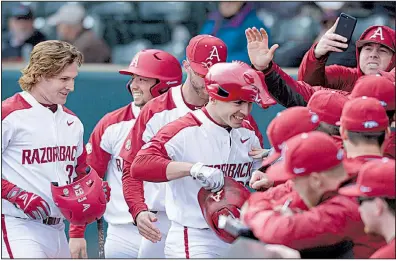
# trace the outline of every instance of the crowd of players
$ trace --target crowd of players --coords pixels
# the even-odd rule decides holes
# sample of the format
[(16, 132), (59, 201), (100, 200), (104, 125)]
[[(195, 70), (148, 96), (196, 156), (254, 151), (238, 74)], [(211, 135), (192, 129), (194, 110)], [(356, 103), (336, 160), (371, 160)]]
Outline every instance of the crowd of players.
[[(268, 46), (268, 36), (264, 29), (249, 28), (245, 31), (250, 65), (235, 61), (227, 63), (227, 46), (218, 38), (208, 35), (199, 35), (192, 38), (186, 49), (186, 58), (181, 65), (171, 54), (161, 50), (141, 50), (121, 73), (132, 76), (126, 87), (133, 97), (133, 102), (104, 116), (95, 127), (85, 148), (82, 140), (84, 128), (78, 117), (65, 107), (68, 94), (74, 90), (74, 80), (83, 61), (81, 53), (72, 45), (59, 41), (47, 41), (37, 44), (32, 50), (29, 63), (23, 70), (19, 83), (23, 91), (2, 102), (2, 258), (87, 258), (87, 245), (84, 236), (86, 225), (103, 215), (108, 224), (105, 252), (106, 258), (223, 258), (233, 245), (219, 235), (203, 213), (206, 209), (197, 197), (201, 190), (211, 191), (214, 201), (219, 201), (229, 177), (255, 190), (241, 207), (239, 218), (262, 243), (283, 246), (274, 250), (281, 256), (292, 257), (341, 258), (395, 258), (395, 31), (385, 26), (370, 26), (356, 43), (357, 68), (348, 68), (336, 65), (325, 67), (330, 52), (342, 52), (347, 39), (334, 33), (335, 24), (306, 54), (299, 69), (298, 80), (293, 79), (272, 61), (278, 45)], [(278, 103), (288, 108), (271, 121), (266, 133), (271, 144), (263, 146), (262, 135), (250, 113), (254, 102), (264, 109)], [(63, 218), (71, 221), (68, 243), (64, 230)], [(188, 76), (182, 83), (182, 65)]]

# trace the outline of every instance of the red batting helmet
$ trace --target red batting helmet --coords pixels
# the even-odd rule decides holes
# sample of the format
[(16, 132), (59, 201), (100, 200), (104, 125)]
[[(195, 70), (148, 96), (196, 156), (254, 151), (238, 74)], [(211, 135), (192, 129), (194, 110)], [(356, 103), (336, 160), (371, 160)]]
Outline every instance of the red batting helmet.
[(266, 108), (277, 103), (276, 101), (270, 97), (267, 91), (267, 87), (264, 81), (264, 76), (262, 72), (253, 69), (243, 62), (233, 62), (231, 63), (217, 63), (210, 67), (208, 72), (205, 77), (205, 83), (209, 96), (221, 101), (230, 101), (241, 100), (249, 102), (255, 102), (262, 107)]
[(249, 190), (244, 186), (232, 178), (230, 177), (224, 177), (224, 187), (219, 191), (215, 193), (209, 191), (203, 188), (201, 188), (198, 194), (198, 199), (201, 210), (204, 217), (206, 221), (211, 228), (217, 235), (220, 239), (228, 243), (232, 243), (236, 238), (224, 230), (219, 228), (218, 227), (219, 215), (232, 216), (236, 218), (240, 218), (240, 209), (244, 203), (248, 198), (250, 194)]
[[(157, 83), (152, 87), (150, 91), (153, 97), (156, 97), (165, 92), (170, 88), (180, 85), (182, 80), (182, 71), (181, 66), (178, 60), (172, 55), (167, 52), (161, 50), (153, 49), (146, 49), (148, 50), (143, 50), (137, 53), (132, 60), (128, 68), (119, 71), (120, 74), (129, 75), (137, 75), (149, 78), (153, 78), (157, 79)], [(127, 86), (129, 88), (129, 82)]]
[(106, 203), (105, 194), (102, 188), (102, 181), (95, 170), (91, 168), (90, 172), (77, 181), (67, 185), (59, 187), (51, 183), (51, 190), (53, 199), (56, 205), (60, 210), (64, 217), (71, 223), (75, 225), (87, 225), (102, 217), (106, 209)]

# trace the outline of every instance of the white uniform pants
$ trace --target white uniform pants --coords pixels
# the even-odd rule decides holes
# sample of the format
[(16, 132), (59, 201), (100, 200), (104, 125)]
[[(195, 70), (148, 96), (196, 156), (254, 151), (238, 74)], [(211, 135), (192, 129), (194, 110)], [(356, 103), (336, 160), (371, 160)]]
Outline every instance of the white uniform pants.
[(168, 231), (170, 226), (170, 222), (167, 216), (165, 211), (159, 211), (156, 215), (158, 219), (154, 224), (161, 232), (162, 236), (161, 241), (157, 242), (158, 243), (153, 243), (145, 238), (143, 237), (141, 246), (139, 252), (138, 258), (165, 258), (164, 248), (165, 246), (165, 241), (167, 237)]
[(210, 229), (200, 229), (188, 227), (185, 227), (175, 222), (172, 222), (168, 234), (165, 246), (165, 254), (166, 258), (220, 258), (224, 257), (228, 250), (231, 245), (220, 240), (214, 232)]
[(131, 223), (127, 224), (112, 224), (108, 223), (107, 236), (105, 242), (105, 258), (137, 258), (142, 238), (136, 226)]
[(38, 220), (32, 220), (22, 219), (10, 216), (1, 215), (2, 228), (1, 226), (2, 234), (2, 258), (71, 258), (68, 244), (65, 232), (65, 226), (63, 222), (56, 225), (47, 225)]

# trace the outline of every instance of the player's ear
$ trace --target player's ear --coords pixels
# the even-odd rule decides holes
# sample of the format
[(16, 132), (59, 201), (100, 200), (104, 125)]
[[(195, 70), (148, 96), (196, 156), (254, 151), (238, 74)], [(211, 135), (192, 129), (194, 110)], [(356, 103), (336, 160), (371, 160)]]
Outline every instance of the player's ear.
[(188, 70), (190, 66), (188, 61), (187, 60), (183, 60), (182, 64), (184, 69), (187, 70)]

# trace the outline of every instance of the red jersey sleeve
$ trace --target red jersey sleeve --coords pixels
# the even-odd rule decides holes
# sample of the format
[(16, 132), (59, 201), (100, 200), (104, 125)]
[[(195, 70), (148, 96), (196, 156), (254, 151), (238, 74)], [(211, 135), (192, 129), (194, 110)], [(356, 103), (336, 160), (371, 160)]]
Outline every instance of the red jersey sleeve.
[(318, 59), (315, 57), (314, 53), (317, 43), (315, 43), (307, 52), (304, 57), (300, 65), (298, 72), (298, 80), (303, 81), (314, 86), (321, 86), (333, 89), (341, 90), (350, 92), (353, 88), (355, 81), (363, 74), (356, 68), (350, 68), (338, 65), (334, 65), (326, 66), (328, 55), (326, 55)]
[(7, 199), (7, 197), (8, 193), (12, 190), (11, 189), (15, 187), (16, 185), (12, 183), (7, 180), (2, 178), (1, 191), (2, 199)]
[[(266, 210), (257, 213), (252, 217), (246, 221), (247, 225), (251, 228), (256, 237), (269, 244), (281, 244), (296, 249), (301, 249), (312, 248), (317, 246), (330, 245), (337, 243), (349, 237), (353, 231), (359, 228), (361, 222), (357, 204), (350, 198), (340, 196), (337, 196), (324, 202), (316, 207), (310, 209), (310, 210), (295, 214), (291, 216), (283, 216), (276, 212)], [(355, 221), (356, 226), (351, 225)]]
[(72, 238), (84, 238), (84, 234), (85, 234), (86, 227), (85, 225), (81, 226), (70, 224), (69, 231), (69, 237)]

